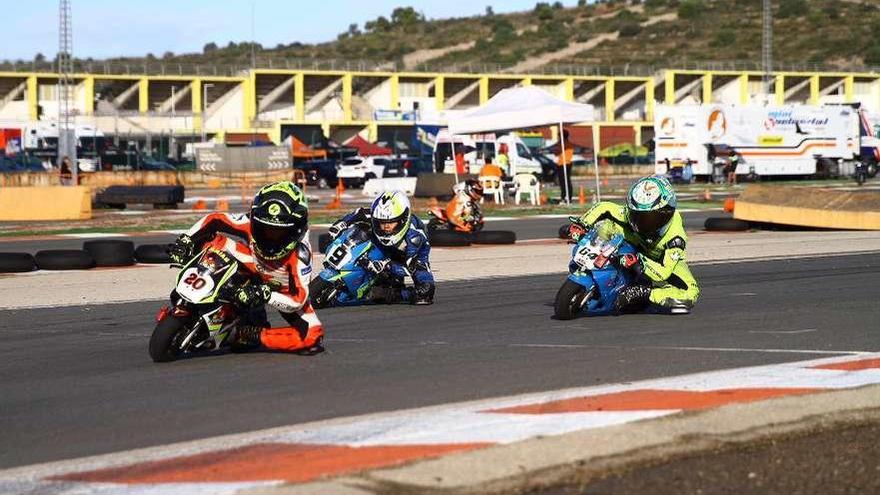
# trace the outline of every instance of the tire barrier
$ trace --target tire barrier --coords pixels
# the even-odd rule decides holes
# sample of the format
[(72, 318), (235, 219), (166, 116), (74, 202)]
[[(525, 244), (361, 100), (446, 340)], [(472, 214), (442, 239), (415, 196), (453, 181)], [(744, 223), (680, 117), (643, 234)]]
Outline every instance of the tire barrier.
[(84, 242), (83, 249), (91, 255), (97, 267), (131, 266), (135, 264), (134, 253), (134, 245), (132, 241), (126, 240), (92, 240)]
[(71, 270), (88, 269), (94, 267), (95, 263), (91, 255), (86, 250), (45, 250), (38, 251), (34, 257), (36, 265), (40, 270)]
[(95, 200), (97, 204), (113, 208), (124, 208), (128, 204), (151, 204), (158, 209), (176, 208), (177, 204), (184, 202), (185, 191), (184, 186), (110, 186), (97, 194)]
[(0, 253), (0, 273), (21, 273), (33, 271), (36, 267), (34, 257), (28, 253), (10, 252), (12, 253)]
[(139, 263), (156, 264), (168, 264), (172, 262), (167, 252), (168, 246), (167, 244), (143, 244), (138, 246), (134, 251), (134, 257)]
[(482, 231), (478, 232), (472, 236), (472, 242), (475, 244), (490, 244), (499, 245), (503, 244), (507, 245), (516, 243), (516, 236), (515, 232), (509, 231), (502, 231)]
[(318, 250), (320, 253), (324, 253), (331, 243), (332, 241), (331, 237), (329, 233), (325, 233), (318, 236)]
[(465, 233), (447, 230), (437, 230), (429, 232), (429, 242), (432, 246), (441, 247), (458, 247), (469, 246), (471, 243), (471, 235)]
[(750, 226), (749, 222), (732, 218), (716, 217), (711, 217), (706, 219), (704, 226), (705, 231), (746, 231), (750, 229)]

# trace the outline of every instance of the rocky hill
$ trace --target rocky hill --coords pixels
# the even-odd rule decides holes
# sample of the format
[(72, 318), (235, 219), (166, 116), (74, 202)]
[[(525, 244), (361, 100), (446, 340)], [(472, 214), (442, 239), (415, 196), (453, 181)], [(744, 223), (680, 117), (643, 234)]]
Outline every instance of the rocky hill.
[[(653, 0), (581, 2), (575, 7), (565, 7), (560, 3), (538, 2), (531, 11), (496, 15), (490, 6), (482, 16), (428, 20), (412, 7), (398, 7), (391, 13), (361, 25), (353, 24), (333, 41), (316, 44), (289, 43), (270, 48), (255, 46), (258, 67), (342, 67), (356, 63), (369, 69), (517, 72), (650, 72), (656, 69), (681, 67), (758, 68), (761, 60), (762, 0)], [(859, 70), (880, 66), (880, 37), (873, 30), (880, 25), (880, 2), (873, 0), (774, 0), (774, 60), (777, 67), (795, 69)], [(149, 55), (142, 58), (121, 58), (104, 61), (79, 61), (84, 64), (94, 63), (232, 67), (250, 68), (252, 46), (248, 41), (220, 46), (208, 42), (201, 53)]]

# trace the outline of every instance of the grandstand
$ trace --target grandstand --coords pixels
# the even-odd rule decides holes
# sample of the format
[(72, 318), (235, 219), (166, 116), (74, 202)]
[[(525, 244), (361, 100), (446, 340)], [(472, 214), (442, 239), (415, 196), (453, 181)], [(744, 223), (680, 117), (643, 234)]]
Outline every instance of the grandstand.
[[(706, 70), (661, 70), (652, 76), (535, 74), (358, 71), (354, 70), (256, 69), (229, 75), (181, 74), (173, 75), (89, 73), (76, 74), (75, 108), (78, 124), (93, 125), (107, 136), (182, 135), (215, 137), (259, 132), (277, 143), (291, 133), (319, 132), (340, 142), (358, 133), (373, 142), (389, 132), (408, 132), (416, 122), (442, 124), (444, 111), (466, 109), (483, 103), (503, 88), (519, 85), (535, 85), (568, 100), (589, 103), (596, 107), (597, 120), (583, 125), (599, 125), (602, 147), (621, 142), (645, 143), (653, 134), (652, 113), (655, 100), (670, 103), (693, 102), (745, 103), (752, 101), (782, 103), (860, 102), (872, 113), (880, 113), (880, 74), (835, 72), (777, 72), (771, 94), (766, 95), (760, 71)], [(58, 76), (53, 72), (0, 72), (0, 127), (15, 127), (39, 120), (52, 120), (57, 113), (56, 87)]]

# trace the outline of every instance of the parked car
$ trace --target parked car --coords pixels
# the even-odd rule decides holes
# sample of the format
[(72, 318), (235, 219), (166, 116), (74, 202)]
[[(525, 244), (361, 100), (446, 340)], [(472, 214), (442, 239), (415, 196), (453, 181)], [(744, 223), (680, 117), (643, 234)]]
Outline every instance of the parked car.
[(320, 188), (336, 187), (338, 183), (337, 170), (337, 160), (327, 159), (329, 160), (320, 160), (298, 161), (294, 162), (294, 169), (302, 170), (306, 176), (306, 180), (308, 185)]
[(385, 171), (391, 160), (389, 156), (372, 156), (368, 157), (356, 156), (342, 160), (337, 167), (337, 176), (343, 183), (345, 187), (362, 187), (366, 181), (375, 178), (381, 178), (385, 176)]

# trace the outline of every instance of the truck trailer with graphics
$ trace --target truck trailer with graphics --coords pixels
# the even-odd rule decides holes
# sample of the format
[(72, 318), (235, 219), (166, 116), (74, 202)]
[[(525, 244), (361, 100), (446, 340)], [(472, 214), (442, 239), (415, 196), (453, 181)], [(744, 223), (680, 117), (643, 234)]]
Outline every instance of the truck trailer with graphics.
[(656, 173), (661, 174), (669, 173), (669, 168), (690, 164), (694, 175), (704, 178), (719, 174), (715, 155), (736, 153), (740, 158), (736, 174), (754, 174), (758, 176), (825, 176), (851, 173), (857, 160), (875, 162), (880, 158), (880, 149), (866, 113), (855, 105), (788, 105), (780, 106), (703, 104), (697, 105), (657, 105), (654, 113)]

